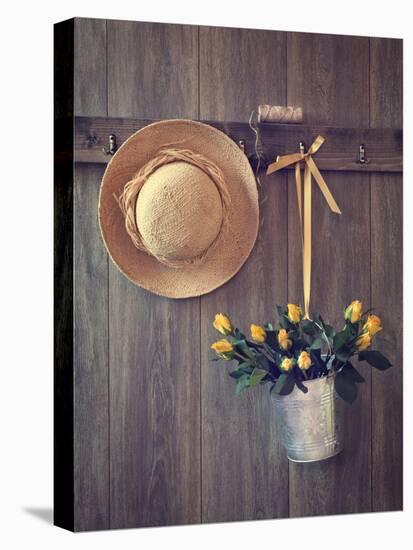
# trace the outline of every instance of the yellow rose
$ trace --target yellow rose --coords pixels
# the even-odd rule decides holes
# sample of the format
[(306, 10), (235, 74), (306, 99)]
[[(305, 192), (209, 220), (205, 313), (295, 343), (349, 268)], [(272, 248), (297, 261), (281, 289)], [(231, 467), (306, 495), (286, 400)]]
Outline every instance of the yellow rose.
[(221, 339), (211, 345), (211, 349), (212, 349), (219, 355), (224, 358), (228, 360), (232, 358), (233, 347), (231, 343), (226, 339)]
[(214, 328), (219, 332), (222, 334), (227, 335), (232, 333), (233, 329), (232, 324), (230, 320), (225, 314), (219, 313), (220, 314), (216, 314), (213, 323)]
[(370, 334), (367, 332), (362, 334), (357, 338), (356, 343), (356, 349), (358, 352), (362, 351), (366, 349), (370, 346), (372, 342), (372, 338)]
[(298, 366), (303, 370), (307, 370), (311, 367), (312, 363), (311, 358), (309, 353), (305, 351), (302, 351), (299, 356), (298, 359)]
[(284, 358), (280, 365), (280, 369), (286, 372), (287, 372), (291, 370), (293, 366), (293, 359), (289, 358), (285, 357), (287, 358)]
[(287, 304), (288, 312), (288, 316), (289, 320), (293, 323), (299, 323), (302, 317), (302, 311), (300, 307), (294, 304)]
[(279, 345), (283, 350), (287, 350), (291, 347), (292, 343), (292, 341), (288, 338), (288, 334), (286, 330), (285, 329), (281, 329), (278, 334), (278, 341)]
[(374, 315), (369, 315), (367, 320), (363, 327), (363, 330), (367, 332), (372, 336), (373, 336), (377, 333), (382, 330), (381, 320), (378, 316)]
[(261, 326), (259, 325), (251, 324), (250, 331), (251, 329), (251, 336), (254, 341), (261, 344), (265, 341), (266, 337), (266, 333), (265, 329)]
[(348, 320), (352, 323), (355, 323), (360, 320), (362, 312), (363, 305), (361, 301), (355, 300), (346, 308), (344, 316), (346, 317), (344, 318)]

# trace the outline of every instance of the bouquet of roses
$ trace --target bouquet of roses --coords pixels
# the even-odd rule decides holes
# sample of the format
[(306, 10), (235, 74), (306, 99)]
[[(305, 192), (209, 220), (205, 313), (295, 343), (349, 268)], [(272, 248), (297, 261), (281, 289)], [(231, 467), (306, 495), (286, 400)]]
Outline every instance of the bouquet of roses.
[(288, 304), (286, 309), (278, 305), (279, 328), (269, 323), (262, 325), (251, 324), (250, 337), (246, 337), (239, 329), (234, 327), (229, 317), (222, 313), (216, 314), (213, 324), (214, 328), (226, 337), (210, 345), (217, 355), (214, 360), (224, 359), (237, 361), (237, 366), (228, 374), (236, 380), (236, 395), (247, 388), (269, 383), (270, 391), (282, 395), (290, 394), (296, 386), (305, 393), (309, 390), (304, 382), (317, 378), (334, 375), (336, 393), (347, 402), (352, 403), (357, 396), (357, 385), (365, 380), (352, 364), (352, 359), (356, 357), (360, 361), (365, 361), (378, 370), (384, 370), (390, 367), (391, 363), (381, 352), (370, 350), (375, 335), (382, 330), (381, 319), (369, 311), (363, 312), (362, 302), (355, 300), (344, 311), (345, 326), (338, 332), (319, 315), (311, 319), (303, 317), (301, 308), (294, 304)]

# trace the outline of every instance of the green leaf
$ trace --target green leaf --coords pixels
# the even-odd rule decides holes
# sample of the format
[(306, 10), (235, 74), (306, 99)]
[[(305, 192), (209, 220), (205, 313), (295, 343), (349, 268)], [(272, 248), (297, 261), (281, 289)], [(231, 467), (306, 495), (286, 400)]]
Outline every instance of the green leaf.
[(263, 369), (264, 369), (268, 372), (270, 367), (269, 366), (269, 362), (266, 356), (260, 353), (260, 354), (257, 355), (255, 359)]
[(353, 323), (347, 320), (346, 323), (347, 324), (346, 328), (348, 335), (348, 339), (352, 339), (356, 338), (359, 332), (359, 322)]
[(308, 388), (302, 382), (298, 380), (296, 380), (296, 384), (299, 389), (304, 393), (306, 393), (308, 392)]
[(267, 330), (266, 333), (266, 339), (265, 343), (273, 349), (278, 349), (278, 344), (277, 337), (278, 331), (272, 330)]
[(321, 338), (316, 338), (313, 342), (310, 347), (311, 350), (321, 349), (322, 347), (323, 342)]
[(249, 358), (254, 360), (254, 355), (252, 351), (249, 347), (245, 340), (239, 340), (233, 343), (233, 344), (236, 348), (239, 351)]
[(286, 309), (279, 305), (276, 306), (276, 307), (279, 319), (281, 320), (281, 318), (285, 316), (286, 312)]
[(335, 381), (335, 389), (338, 395), (344, 400), (350, 404), (352, 404), (356, 398), (358, 391), (356, 383), (351, 376), (349, 376), (345, 369), (343, 369), (337, 373)]
[(287, 331), (292, 330), (295, 328), (295, 325), (289, 321), (288, 317), (286, 316), (282, 316), (284, 317), (280, 317), (279, 322), (282, 328), (286, 329)]
[(290, 321), (287, 314), (287, 310), (282, 307), (282, 306), (276, 305), (279, 319), (279, 323), (281, 327), (287, 330), (294, 330), (295, 328), (295, 324)]
[(325, 332), (328, 338), (333, 338), (335, 335), (335, 328), (330, 325), (324, 325)]
[(367, 361), (370, 365), (379, 370), (385, 370), (391, 367), (392, 365), (388, 359), (379, 351), (366, 350), (359, 353), (358, 356), (359, 361)]
[(301, 326), (303, 332), (311, 336), (314, 336), (320, 332), (318, 327), (315, 325), (313, 321), (308, 320), (304, 319), (306, 320), (301, 321), (300, 327)]
[(278, 378), (276, 382), (272, 388), (271, 391), (278, 394), (280, 393), (280, 391), (285, 383), (287, 378), (287, 374), (281, 374)]
[(347, 327), (342, 331), (336, 333), (333, 339), (333, 347), (334, 351), (338, 351), (344, 344), (346, 344), (349, 338)]
[(336, 356), (340, 361), (345, 362), (349, 359), (352, 353), (352, 351), (350, 347), (346, 344), (343, 344), (336, 352)]
[(343, 368), (346, 372), (346, 376), (353, 379), (355, 383), (361, 383), (365, 382), (365, 380), (363, 376), (358, 372), (350, 362), (347, 362), (345, 366)]
[(315, 316), (314, 319), (318, 321), (318, 323), (322, 325), (323, 329), (325, 327), (325, 323), (323, 318), (322, 318), (321, 314), (319, 314)]
[(235, 328), (234, 331), (234, 335), (237, 341), (238, 340), (245, 340), (245, 335), (237, 328)]
[(249, 386), (249, 382), (250, 376), (244, 374), (243, 376), (238, 379), (235, 390), (236, 395), (238, 395)]
[(240, 363), (238, 368), (229, 373), (230, 376), (235, 379), (239, 379), (242, 376), (246, 374), (250, 376), (254, 369), (252, 361), (248, 361), (250, 360)]
[(277, 394), (282, 395), (286, 395), (292, 392), (294, 388), (295, 383), (294, 376), (286, 374), (281, 374), (272, 390)]
[(236, 370), (230, 372), (229, 375), (231, 377), (237, 380), (246, 374), (240, 369), (236, 369)]
[(250, 387), (254, 387), (258, 385), (266, 375), (268, 371), (259, 368), (255, 368), (250, 377), (249, 385)]

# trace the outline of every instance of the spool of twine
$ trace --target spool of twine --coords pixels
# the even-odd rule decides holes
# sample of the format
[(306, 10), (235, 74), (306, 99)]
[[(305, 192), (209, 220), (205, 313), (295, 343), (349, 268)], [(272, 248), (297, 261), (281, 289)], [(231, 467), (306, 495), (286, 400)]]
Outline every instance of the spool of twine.
[(303, 122), (303, 111), (301, 107), (293, 106), (280, 106), (263, 104), (258, 106), (258, 122), (267, 123), (299, 123)]
[[(122, 211), (125, 221), (125, 228), (136, 248), (143, 251), (152, 256), (165, 265), (176, 268), (202, 263), (207, 253), (213, 249), (228, 225), (229, 211), (231, 199), (221, 170), (214, 163), (198, 153), (189, 150), (170, 147), (160, 150), (157, 155), (141, 168), (137, 174), (126, 184), (120, 196), (115, 197)], [(136, 204), (140, 191), (147, 180), (159, 167), (178, 161), (184, 161), (197, 167), (207, 174), (215, 185), (221, 199), (222, 211), (222, 222), (218, 234), (211, 244), (198, 256), (187, 259), (172, 259), (158, 254), (149, 248), (139, 230), (138, 221), (136, 217)]]

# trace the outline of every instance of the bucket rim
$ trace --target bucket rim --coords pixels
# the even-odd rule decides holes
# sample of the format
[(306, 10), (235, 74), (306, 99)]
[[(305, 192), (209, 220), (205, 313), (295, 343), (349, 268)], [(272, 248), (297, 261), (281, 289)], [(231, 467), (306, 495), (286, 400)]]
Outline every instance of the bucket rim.
[(305, 384), (314, 382), (318, 382), (321, 380), (327, 380), (331, 378), (335, 378), (335, 377), (337, 373), (335, 372), (330, 372), (325, 376), (320, 376), (320, 377), (309, 380), (303, 380), (302, 383)]

